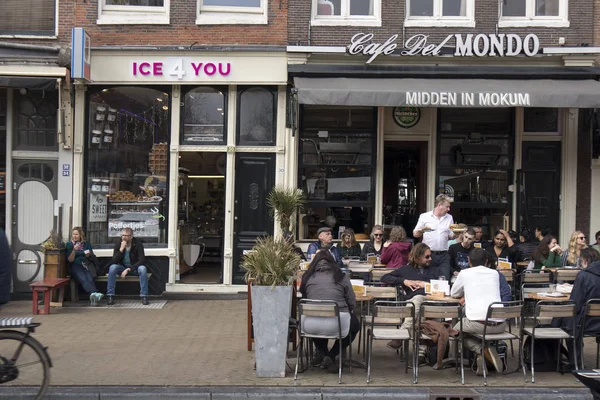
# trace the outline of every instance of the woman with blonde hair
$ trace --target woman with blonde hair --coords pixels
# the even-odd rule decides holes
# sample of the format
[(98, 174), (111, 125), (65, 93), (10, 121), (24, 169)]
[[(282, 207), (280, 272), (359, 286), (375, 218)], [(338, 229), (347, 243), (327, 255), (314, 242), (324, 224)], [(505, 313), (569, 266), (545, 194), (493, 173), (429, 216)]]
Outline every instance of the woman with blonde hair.
[(90, 258), (94, 255), (92, 246), (86, 239), (84, 231), (81, 227), (73, 227), (71, 240), (66, 243), (65, 251), (71, 276), (74, 277), (77, 282), (82, 285), (83, 289), (88, 293), (91, 305), (96, 306), (100, 300), (105, 296), (98, 291), (95, 285), (94, 278), (90, 270)]
[(382, 225), (375, 225), (372, 229), (370, 237), (371, 238), (370, 242), (364, 244), (361, 254), (361, 259), (366, 260), (368, 254), (377, 255), (381, 255), (383, 248), (383, 239), (384, 233)]
[(405, 229), (401, 226), (396, 226), (391, 229), (389, 240), (384, 243), (381, 258), (381, 263), (386, 264), (386, 268), (398, 268), (408, 264), (408, 258), (412, 245), (412, 243), (405, 241), (406, 237), (407, 237)]
[(586, 237), (581, 231), (575, 231), (571, 236), (568, 247), (562, 254), (562, 266), (574, 266), (581, 267), (580, 262), (580, 254), (582, 249), (587, 248)]
[(339, 254), (342, 258), (357, 257), (361, 256), (361, 249), (358, 243), (355, 238), (354, 230), (350, 228), (346, 228), (341, 235), (341, 242), (337, 245)]

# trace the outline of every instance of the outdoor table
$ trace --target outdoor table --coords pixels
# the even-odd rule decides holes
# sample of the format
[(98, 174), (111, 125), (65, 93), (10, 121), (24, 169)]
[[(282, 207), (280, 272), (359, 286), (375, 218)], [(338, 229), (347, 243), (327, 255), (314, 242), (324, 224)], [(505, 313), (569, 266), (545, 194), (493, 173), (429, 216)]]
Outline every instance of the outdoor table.
[(568, 301), (570, 300), (570, 296), (566, 294), (562, 296), (558, 297), (542, 296), (538, 293), (528, 293), (528, 298), (531, 299), (539, 301), (541, 300), (550, 301), (557, 301), (559, 302), (564, 301)]
[(523, 268), (527, 268), (529, 264), (529, 261), (518, 261), (520, 262), (516, 262), (517, 267)]
[(430, 294), (428, 294), (424, 297), (429, 301), (436, 301), (447, 302), (460, 303), (462, 299), (460, 298), (455, 298), (450, 296), (446, 296), (442, 297)]

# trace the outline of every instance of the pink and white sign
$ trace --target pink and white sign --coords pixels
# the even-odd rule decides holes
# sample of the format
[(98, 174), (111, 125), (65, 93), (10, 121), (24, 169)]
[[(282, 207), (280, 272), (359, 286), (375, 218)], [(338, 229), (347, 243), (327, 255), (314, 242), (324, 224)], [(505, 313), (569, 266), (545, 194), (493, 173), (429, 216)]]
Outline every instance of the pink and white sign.
[(206, 79), (214, 76), (219, 77), (226, 77), (230, 75), (232, 71), (232, 67), (231, 62), (196, 59), (192, 60), (185, 58), (167, 58), (163, 61), (149, 60), (143, 59), (132, 61), (130, 72), (133, 77), (168, 77), (170, 81), (174, 79), (181, 80), (188, 80), (190, 78)]

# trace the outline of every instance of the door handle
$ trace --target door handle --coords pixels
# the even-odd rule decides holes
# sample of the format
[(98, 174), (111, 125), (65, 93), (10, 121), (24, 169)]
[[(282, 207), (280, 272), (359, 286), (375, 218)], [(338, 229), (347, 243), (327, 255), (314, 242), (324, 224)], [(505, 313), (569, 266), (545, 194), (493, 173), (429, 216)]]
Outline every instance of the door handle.
[(238, 217), (236, 216), (234, 216), (234, 220), (238, 220)]
[(37, 264), (37, 261), (35, 260), (25, 260), (19, 259), (18, 262), (20, 264)]

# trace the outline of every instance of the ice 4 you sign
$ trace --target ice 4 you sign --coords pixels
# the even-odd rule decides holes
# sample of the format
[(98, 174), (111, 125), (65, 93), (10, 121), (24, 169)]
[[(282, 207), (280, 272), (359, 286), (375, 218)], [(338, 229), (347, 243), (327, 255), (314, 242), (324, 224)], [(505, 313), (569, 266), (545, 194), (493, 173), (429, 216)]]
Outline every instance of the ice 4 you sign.
[[(523, 54), (531, 57), (537, 55), (540, 50), (539, 38), (534, 34), (529, 34), (523, 37), (516, 34), (451, 34), (439, 43), (431, 43), (428, 36), (424, 34), (418, 34), (408, 38), (405, 42), (400, 55), (405, 56), (439, 56), (448, 49), (452, 50), (451, 55), (456, 57), (475, 56), (481, 57), (488, 56), (515, 56)], [(398, 35), (393, 35), (383, 42), (373, 41), (374, 34), (370, 33), (357, 33), (352, 37), (351, 42), (348, 46), (348, 54), (370, 56), (366, 63), (370, 63), (381, 55), (390, 55), (396, 52)]]

